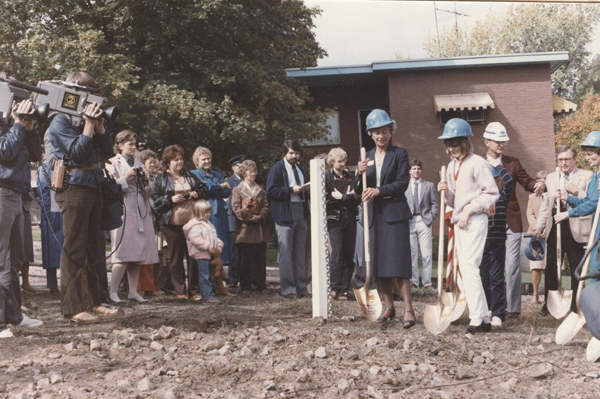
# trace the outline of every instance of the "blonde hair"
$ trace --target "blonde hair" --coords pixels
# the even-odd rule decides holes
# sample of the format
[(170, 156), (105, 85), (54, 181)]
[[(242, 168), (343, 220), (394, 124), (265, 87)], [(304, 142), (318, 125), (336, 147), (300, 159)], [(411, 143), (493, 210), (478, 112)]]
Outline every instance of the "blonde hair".
[(245, 160), (245, 161), (238, 165), (239, 169), (239, 174), (244, 178), (246, 174), (250, 169), (254, 169), (256, 172), (257, 170), (257, 166), (255, 162), (251, 160)]
[(205, 217), (207, 214), (212, 213), (212, 207), (208, 201), (203, 199), (200, 199), (194, 202), (193, 213), (195, 219), (200, 220), (208, 220)]
[(461, 141), (460, 142), (460, 150), (461, 148), (460, 156), (464, 156), (470, 153), (474, 153), (474, 147), (472, 143), (468, 137), (460, 137), (456, 138), (450, 139), (445, 139), (444, 142), (446, 151), (449, 156), (451, 156), (451, 154), (449, 150), (449, 143), (453, 140)]
[(197, 147), (193, 155), (193, 161), (195, 166), (198, 167), (199, 159), (202, 155), (208, 155), (212, 160), (212, 155), (211, 151), (208, 148), (200, 146), (198, 147)]
[(347, 153), (341, 148), (335, 148), (331, 149), (327, 156), (327, 164), (332, 165), (336, 159), (342, 159), (347, 160)]

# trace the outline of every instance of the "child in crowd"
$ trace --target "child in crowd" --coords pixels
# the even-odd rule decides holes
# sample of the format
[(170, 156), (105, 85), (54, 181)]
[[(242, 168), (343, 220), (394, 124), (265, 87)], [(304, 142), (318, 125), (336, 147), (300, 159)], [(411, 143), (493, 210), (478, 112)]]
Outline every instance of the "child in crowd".
[(208, 221), (212, 214), (212, 207), (208, 201), (202, 199), (195, 201), (193, 209), (193, 217), (183, 228), (187, 243), (189, 255), (194, 258), (198, 266), (199, 288), (202, 301), (209, 303), (216, 303), (220, 301), (213, 297), (212, 282), (213, 271), (210, 265), (211, 258), (219, 257), (223, 247), (223, 242), (219, 239), (215, 227)]
[(480, 274), (488, 306), (492, 313), (491, 323), (493, 327), (501, 327), (505, 320), (506, 308), (506, 300), (505, 279), (504, 275), (505, 267), (505, 263), (507, 218), (506, 217), (508, 200), (511, 196), (514, 182), (507, 170), (501, 165), (495, 166), (488, 164), (499, 191), (499, 197), (495, 205), (490, 211), (490, 215), (488, 219), (488, 231), (480, 267)]

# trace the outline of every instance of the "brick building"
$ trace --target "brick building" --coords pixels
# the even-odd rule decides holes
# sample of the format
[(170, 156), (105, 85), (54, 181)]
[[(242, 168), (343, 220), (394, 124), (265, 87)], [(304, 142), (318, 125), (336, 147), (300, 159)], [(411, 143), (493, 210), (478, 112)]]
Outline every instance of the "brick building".
[[(551, 74), (568, 60), (568, 52), (520, 54), (376, 62), (370, 65), (309, 68), (305, 70), (288, 69), (287, 74), (306, 83), (317, 107), (336, 109), (336, 113), (330, 119), (330, 132), (328, 138), (307, 144), (319, 152), (325, 152), (334, 147), (342, 147), (349, 153), (349, 165), (356, 164), (362, 144), (368, 149), (375, 146), (365, 130), (365, 119), (371, 109), (386, 109), (399, 126), (392, 138), (393, 144), (405, 147), (411, 159), (417, 158), (423, 162), (423, 178), (433, 182), (439, 181), (438, 173), (441, 166), (449, 161), (441, 141), (437, 140), (447, 119), (460, 116), (470, 122), (475, 136), (472, 140), (476, 154), (484, 155), (486, 151), (482, 136), (486, 123), (497, 121), (505, 125), (510, 139), (505, 151), (507, 155), (518, 157), (529, 174), (534, 177), (537, 171), (543, 169), (550, 171), (555, 169), (553, 113), (553, 99), (551, 89)], [(526, 207), (528, 194), (521, 187), (517, 191), (526, 228)]]

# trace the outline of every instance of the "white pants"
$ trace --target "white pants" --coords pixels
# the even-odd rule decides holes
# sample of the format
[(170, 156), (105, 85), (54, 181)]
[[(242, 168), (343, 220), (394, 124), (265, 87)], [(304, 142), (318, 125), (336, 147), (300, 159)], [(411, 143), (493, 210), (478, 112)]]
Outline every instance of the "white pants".
[(480, 275), (479, 265), (480, 266), (487, 236), (488, 218), (486, 215), (480, 214), (471, 216), (465, 229), (460, 229), (456, 223), (454, 226), (454, 231), (456, 242), (456, 247), (460, 272), (462, 276), (464, 292), (469, 310), (471, 324), (477, 325), (484, 321), (489, 321), (489, 311)]
[(419, 287), (419, 270), (418, 261), (419, 249), (421, 253), (422, 269), (422, 282), (424, 287), (431, 286), (432, 260), (432, 228), (427, 226), (422, 220), (421, 216), (415, 216), (410, 221), (409, 225), (410, 231), (411, 260), (412, 268), (412, 274), (411, 283)]
[(507, 228), (506, 253), (505, 265), (506, 281), (506, 286), (507, 312), (516, 313), (521, 313), (521, 273), (520, 262), (521, 240), (521, 233), (516, 233)]

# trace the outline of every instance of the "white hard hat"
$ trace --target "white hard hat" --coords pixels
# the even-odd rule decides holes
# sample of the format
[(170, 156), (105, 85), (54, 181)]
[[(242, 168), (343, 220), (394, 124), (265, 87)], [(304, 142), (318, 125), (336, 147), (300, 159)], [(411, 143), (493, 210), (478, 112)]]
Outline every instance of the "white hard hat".
[(483, 135), (484, 138), (499, 142), (508, 141), (509, 139), (507, 134), (506, 129), (501, 123), (497, 122), (493, 122), (488, 124)]

